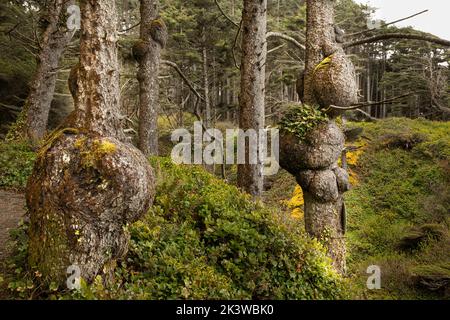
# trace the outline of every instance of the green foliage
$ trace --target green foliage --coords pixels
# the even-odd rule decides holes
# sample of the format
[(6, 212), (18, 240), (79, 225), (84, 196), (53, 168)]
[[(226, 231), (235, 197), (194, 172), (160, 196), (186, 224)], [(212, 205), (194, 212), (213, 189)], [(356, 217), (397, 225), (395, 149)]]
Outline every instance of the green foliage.
[(29, 146), (25, 143), (13, 142), (8, 143), (0, 142), (0, 187), (18, 189), (23, 189), (25, 186), (28, 178), (31, 173), (36, 156)]
[(145, 219), (130, 226), (131, 244), (127, 260), (118, 271), (123, 279), (124, 297), (160, 299), (164, 298), (213, 299), (237, 299), (264, 298), (285, 299), (338, 298), (341, 288), (339, 277), (332, 271), (322, 248), (317, 242), (309, 240), (296, 228), (291, 230), (270, 210), (252, 202), (248, 195), (241, 194), (238, 189), (215, 178), (200, 168), (174, 165), (167, 159), (153, 159), (152, 162), (158, 173), (157, 195), (152, 209)]
[[(405, 299), (436, 298), (442, 297), (441, 292), (430, 290), (420, 284), (420, 280), (414, 276), (414, 270), (423, 265), (449, 263), (449, 222), (448, 208), (450, 207), (449, 172), (447, 151), (450, 146), (450, 123), (395, 118), (374, 123), (354, 124), (350, 125), (364, 127), (364, 136), (370, 139), (357, 165), (350, 168), (360, 175), (361, 184), (346, 194), (349, 229), (348, 237), (349, 253), (348, 261), (351, 272), (362, 275), (356, 282), (360, 284), (364, 297)], [(365, 269), (372, 264), (380, 265), (382, 272), (382, 290), (365, 291)], [(437, 141), (441, 147), (436, 151)]]
[(281, 131), (283, 131), (294, 134), (296, 136), (301, 140), (303, 140), (308, 132), (312, 129), (328, 120), (327, 116), (321, 111), (311, 106), (305, 105), (294, 104), (289, 107), (288, 111), (279, 123), (279, 127)]
[(258, 299), (337, 299), (344, 295), (342, 280), (332, 269), (324, 249), (317, 241), (309, 239), (298, 225), (292, 226), (273, 210), (252, 201), (250, 197), (206, 172), (202, 167), (176, 166), (169, 159), (156, 158), (151, 161), (157, 173), (157, 193), (153, 207), (145, 218), (127, 227), (131, 236), (130, 248), (126, 259), (120, 262), (115, 272), (115, 280), (107, 285), (99, 278), (89, 285), (82, 283), (82, 288), (73, 294), (63, 290), (53, 283), (37, 289), (36, 279), (40, 276), (29, 272), (26, 267), (27, 245), (26, 224), (16, 230), (14, 260), (10, 265), (13, 274), (7, 278), (11, 292), (23, 298), (29, 297), (33, 292), (39, 298), (62, 299), (70, 298), (81, 299)]

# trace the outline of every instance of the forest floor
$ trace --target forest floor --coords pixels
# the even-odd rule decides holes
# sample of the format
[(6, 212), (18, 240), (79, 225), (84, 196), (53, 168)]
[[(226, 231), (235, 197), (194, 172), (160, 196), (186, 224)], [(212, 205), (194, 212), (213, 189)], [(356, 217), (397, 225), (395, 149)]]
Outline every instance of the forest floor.
[(8, 247), (9, 233), (11, 229), (17, 228), (18, 223), (25, 213), (25, 199), (23, 194), (18, 193), (11, 191), (0, 190), (0, 265), (2, 265), (4, 261), (8, 254)]
[[(10, 230), (17, 228), (19, 221), (23, 218), (26, 211), (25, 208), (25, 198), (23, 194), (18, 192), (2, 190), (0, 188), (0, 274), (2, 274), (5, 267), (5, 263), (11, 249), (9, 245), (10, 237)], [(0, 287), (0, 299), (5, 299), (9, 298), (6, 289)]]

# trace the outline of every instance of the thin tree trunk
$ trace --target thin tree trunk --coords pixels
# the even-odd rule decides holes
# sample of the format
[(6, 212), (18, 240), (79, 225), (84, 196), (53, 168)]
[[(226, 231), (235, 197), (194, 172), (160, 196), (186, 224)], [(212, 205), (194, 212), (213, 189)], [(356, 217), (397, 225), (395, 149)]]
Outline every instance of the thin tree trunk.
[[(241, 74), (241, 85), (239, 119), (239, 127), (244, 130), (253, 129), (258, 133), (260, 129), (264, 129), (265, 113), (265, 67), (267, 55), (266, 29), (267, 13), (267, 0), (244, 0), (244, 6), (242, 16), (242, 51)], [(238, 185), (244, 190), (253, 196), (258, 197), (262, 194), (263, 188), (263, 164), (259, 156), (255, 159), (257, 164), (249, 164), (249, 158), (250, 154), (249, 147), (246, 143), (245, 150), (246, 164), (238, 164)]]
[(139, 61), (139, 69), (137, 77), (139, 82), (139, 98), (140, 102), (139, 127), (139, 149), (146, 155), (158, 155), (158, 132), (157, 123), (159, 112), (159, 83), (158, 79), (160, 64), (161, 49), (165, 46), (167, 35), (166, 26), (159, 16), (159, 0), (140, 0), (140, 13), (141, 17), (140, 32), (141, 42), (143, 53)]
[(24, 125), (22, 129), (26, 137), (32, 145), (37, 146), (46, 133), (49, 113), (54, 94), (59, 63), (61, 57), (65, 49), (72, 38), (73, 32), (66, 28), (65, 14), (67, 7), (74, 3), (74, 1), (55, 0), (51, 2), (45, 16), (48, 18), (48, 24), (42, 36), (41, 47), (37, 61), (37, 69), (32, 82), (30, 92), (23, 111), (26, 118)]
[(203, 45), (202, 49), (203, 67), (203, 80), (204, 92), (205, 102), (204, 119), (205, 127), (208, 128), (211, 124), (211, 102), (209, 88), (209, 76), (208, 59), (206, 43), (206, 30), (204, 26), (203, 29), (202, 34)]

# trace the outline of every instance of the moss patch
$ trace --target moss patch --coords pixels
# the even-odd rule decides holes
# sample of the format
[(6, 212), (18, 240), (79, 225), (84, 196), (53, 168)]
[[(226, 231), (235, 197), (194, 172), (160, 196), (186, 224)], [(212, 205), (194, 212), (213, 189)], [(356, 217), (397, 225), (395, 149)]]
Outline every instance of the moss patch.
[(279, 127), (280, 131), (289, 133), (293, 134), (298, 137), (300, 141), (304, 140), (307, 133), (319, 125), (328, 121), (328, 117), (321, 111), (311, 106), (305, 105), (294, 104), (289, 106), (289, 110), (284, 116), (280, 122)]

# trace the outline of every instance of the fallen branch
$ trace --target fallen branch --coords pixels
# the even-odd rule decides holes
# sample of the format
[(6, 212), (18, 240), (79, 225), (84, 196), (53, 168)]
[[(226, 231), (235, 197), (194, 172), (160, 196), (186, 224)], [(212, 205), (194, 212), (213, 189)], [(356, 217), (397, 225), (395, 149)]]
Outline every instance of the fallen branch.
[(387, 33), (363, 39), (345, 43), (343, 45), (344, 48), (347, 48), (360, 45), (371, 43), (378, 42), (382, 40), (396, 39), (405, 40), (418, 40), (433, 43), (447, 47), (450, 47), (450, 41), (433, 36), (420, 35), (416, 34), (398, 33)]
[(378, 119), (374, 117), (373, 117), (368, 113), (360, 109), (355, 109), (354, 111), (358, 112), (364, 116), (365, 117), (372, 121), (378, 121)]

